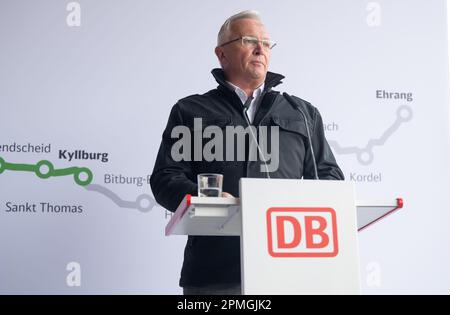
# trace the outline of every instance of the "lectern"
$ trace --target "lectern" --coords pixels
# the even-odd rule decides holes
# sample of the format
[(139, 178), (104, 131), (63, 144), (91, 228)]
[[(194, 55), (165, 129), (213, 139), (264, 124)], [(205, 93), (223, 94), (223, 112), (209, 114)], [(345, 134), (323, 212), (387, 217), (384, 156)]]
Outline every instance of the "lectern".
[(241, 244), (241, 282), (242, 294), (360, 294), (358, 242), (357, 233), (404, 206), (401, 198), (383, 201), (359, 201), (355, 200), (354, 183), (346, 181), (242, 178), (240, 182), (240, 198), (206, 197), (195, 197), (186, 195), (166, 227), (165, 235), (199, 235), (240, 236)]

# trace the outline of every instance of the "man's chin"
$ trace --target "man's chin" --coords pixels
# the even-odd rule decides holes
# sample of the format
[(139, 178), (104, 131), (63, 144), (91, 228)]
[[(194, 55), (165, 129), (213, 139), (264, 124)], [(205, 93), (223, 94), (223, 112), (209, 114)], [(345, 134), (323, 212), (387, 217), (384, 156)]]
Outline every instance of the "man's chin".
[(256, 70), (258, 71), (251, 71), (250, 74), (251, 79), (256, 80), (264, 80), (266, 75), (266, 71)]

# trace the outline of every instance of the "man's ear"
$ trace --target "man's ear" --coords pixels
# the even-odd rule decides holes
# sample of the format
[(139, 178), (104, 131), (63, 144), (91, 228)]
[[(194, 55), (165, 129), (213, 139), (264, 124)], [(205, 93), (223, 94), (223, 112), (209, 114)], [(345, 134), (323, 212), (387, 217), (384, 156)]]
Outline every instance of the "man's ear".
[(222, 48), (220, 47), (216, 47), (215, 49), (215, 53), (218, 59), (220, 64), (222, 65), (222, 63), (224, 60), (226, 58)]

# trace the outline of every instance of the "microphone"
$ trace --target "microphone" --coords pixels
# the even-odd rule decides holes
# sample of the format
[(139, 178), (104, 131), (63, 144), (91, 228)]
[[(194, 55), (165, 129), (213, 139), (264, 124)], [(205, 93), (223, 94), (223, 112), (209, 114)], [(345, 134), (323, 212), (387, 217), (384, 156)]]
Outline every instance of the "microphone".
[(248, 127), (252, 136), (252, 137), (255, 142), (262, 160), (264, 163), (266, 171), (266, 176), (269, 180), (270, 178), (268, 167), (261, 149), (259, 145), (256, 137), (254, 133), (253, 132), (253, 128), (252, 128), (248, 117), (247, 112), (250, 106), (253, 96), (249, 96), (243, 105), (244, 106), (243, 113), (245, 119)]
[(308, 140), (313, 162), (315, 179), (319, 181), (317, 166), (314, 153), (310, 132), (306, 115), (300, 107), (294, 100), (290, 95), (285, 92), (284, 91), (283, 95), (288, 102), (294, 107), (294, 109), (298, 110), (301, 114), (303, 116), (307, 132)]

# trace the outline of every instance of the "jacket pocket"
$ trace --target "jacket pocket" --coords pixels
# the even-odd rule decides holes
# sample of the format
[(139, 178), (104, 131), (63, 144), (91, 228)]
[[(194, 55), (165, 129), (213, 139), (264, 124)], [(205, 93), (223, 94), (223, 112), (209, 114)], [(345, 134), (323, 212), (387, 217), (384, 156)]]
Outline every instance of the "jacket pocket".
[(270, 127), (279, 127), (278, 149), (276, 146), (272, 146), (271, 150), (278, 150), (279, 164), (277, 172), (271, 177), (288, 178), (301, 178), (303, 171), (303, 167), (306, 151), (306, 146), (308, 142), (308, 136), (304, 120), (288, 118), (283, 118), (276, 116), (270, 117)]
[[(277, 116), (275, 116), (271, 118), (271, 120), (274, 125), (279, 126), (282, 130), (294, 133), (296, 133), (306, 138), (308, 138), (305, 122), (304, 120), (296, 119), (291, 119), (281, 118)], [(311, 132), (311, 125), (309, 124), (308, 123), (310, 130)]]
[(228, 126), (232, 126), (232, 122), (231, 118), (203, 118), (199, 117), (197, 118), (201, 118), (201, 125), (199, 124), (191, 123), (193, 124), (188, 126), (188, 127), (195, 132), (203, 132), (208, 126), (210, 130), (213, 129), (213, 130), (216, 128), (221, 129), (225, 129), (227, 125)]
[(199, 161), (198, 159), (193, 160), (192, 166), (195, 174), (202, 173), (218, 173), (223, 174), (226, 163), (225, 158), (226, 160), (226, 126), (232, 126), (232, 119), (228, 117), (220, 117), (218, 118), (202, 118), (201, 125), (198, 121), (189, 125), (188, 126), (191, 131), (192, 136), (191, 147), (192, 145), (191, 151), (193, 156), (201, 157)]

